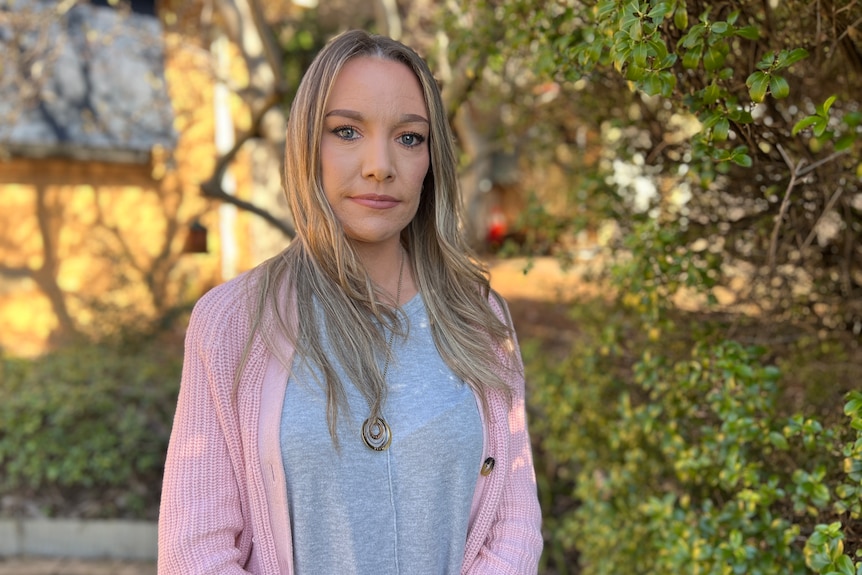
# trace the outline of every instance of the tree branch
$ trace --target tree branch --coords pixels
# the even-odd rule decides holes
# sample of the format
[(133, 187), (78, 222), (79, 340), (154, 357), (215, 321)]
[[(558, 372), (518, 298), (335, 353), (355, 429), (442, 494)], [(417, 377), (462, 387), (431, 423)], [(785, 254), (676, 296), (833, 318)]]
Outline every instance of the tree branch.
[[(821, 166), (838, 158), (849, 152), (845, 151), (835, 152), (824, 158), (804, 167), (805, 162), (804, 158), (794, 165), (782, 146), (776, 146), (791, 172), (791, 177), (787, 187), (771, 233), (768, 258), (768, 264), (770, 271), (770, 275), (774, 275), (776, 265), (777, 247), (777, 240), (781, 225), (789, 207), (791, 193), (799, 178), (804, 176)], [(809, 245), (815, 234), (813, 228), (803, 243), (803, 249)], [(827, 212), (840, 195), (841, 189), (832, 198), (823, 213)]]
[(274, 38), (272, 30), (268, 25), (264, 16), (263, 11), (258, 0), (249, 0), (248, 5), (253, 23), (260, 37), (263, 47), (265, 57), (272, 71), (274, 77), (276, 90), (281, 92), (286, 90), (282, 71), (283, 65), (281, 54), (281, 50)]
[(9, 279), (15, 279), (32, 278), (34, 275), (34, 270), (27, 267), (16, 267), (0, 265), (0, 276)]
[(838, 188), (834, 193), (826, 205), (801, 246), (800, 250), (804, 250), (809, 247), (816, 235), (817, 228), (821, 221), (825, 216), (830, 211), (842, 194), (844, 188)]
[(770, 239), (768, 258), (768, 266), (770, 271), (770, 275), (774, 275), (776, 265), (777, 243), (778, 237), (782, 223), (789, 207), (789, 203), (791, 193), (796, 184), (799, 172), (804, 164), (804, 158), (794, 165), (782, 146), (778, 144), (777, 148), (791, 172), (791, 176), (783, 197), (780, 207), (779, 212), (776, 216)]
[(849, 150), (842, 150), (844, 151), (835, 152), (824, 158), (807, 166), (803, 169), (798, 172), (798, 176), (803, 176), (807, 174), (821, 166), (838, 158), (849, 153)]
[(220, 186), (208, 187), (211, 182), (205, 182), (201, 187), (207, 197), (219, 200), (233, 205), (243, 210), (254, 214), (262, 218), (280, 231), (287, 237), (291, 239), (295, 236), (295, 230), (286, 222), (277, 218), (271, 213), (265, 209), (254, 204), (238, 198), (224, 191)]
[(244, 144), (248, 141), (257, 136), (264, 117), (268, 111), (280, 102), (281, 94), (277, 92), (270, 95), (266, 102), (256, 113), (249, 130), (237, 138), (232, 148), (217, 160), (212, 176), (207, 180), (201, 183), (201, 190), (204, 196), (231, 204), (241, 209), (257, 215), (278, 229), (287, 237), (291, 239), (295, 236), (295, 229), (284, 221), (277, 218), (267, 210), (247, 201), (240, 199), (233, 195), (227, 193), (221, 185), (226, 172)]

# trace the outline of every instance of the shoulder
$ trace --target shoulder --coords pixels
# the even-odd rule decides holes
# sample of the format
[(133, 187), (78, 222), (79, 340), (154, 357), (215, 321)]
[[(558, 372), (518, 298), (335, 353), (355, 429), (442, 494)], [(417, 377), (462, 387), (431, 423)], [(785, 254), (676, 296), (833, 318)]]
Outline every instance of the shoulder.
[(488, 302), (492, 310), (498, 318), (502, 322), (511, 328), (513, 327), (511, 317), (509, 310), (508, 304), (504, 297), (495, 290), (491, 289), (489, 291)]
[(250, 294), (256, 283), (255, 277), (258, 273), (257, 269), (244, 273), (209, 290), (195, 304), (192, 314), (192, 322), (217, 323), (230, 320), (236, 316), (247, 315), (250, 301)]
[(255, 268), (221, 284), (209, 290), (196, 302), (191, 315), (187, 332), (187, 344), (208, 348), (220, 343), (243, 342), (250, 332), (252, 320), (251, 315), (251, 306), (253, 299), (253, 292), (258, 282), (259, 270)]

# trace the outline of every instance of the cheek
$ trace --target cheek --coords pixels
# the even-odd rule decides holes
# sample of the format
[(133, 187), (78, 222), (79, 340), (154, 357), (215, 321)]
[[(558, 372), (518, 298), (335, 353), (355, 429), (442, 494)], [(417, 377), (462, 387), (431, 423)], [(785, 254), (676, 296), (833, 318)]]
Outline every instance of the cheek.
[(320, 167), (321, 183), (327, 198), (331, 199), (337, 195), (340, 188), (344, 186), (348, 178), (349, 166), (349, 158), (344, 157), (331, 150), (327, 151), (326, 146), (322, 146), (321, 150)]
[(430, 159), (426, 159), (423, 161), (417, 163), (411, 175), (412, 184), (421, 192), (428, 177), (430, 173)]

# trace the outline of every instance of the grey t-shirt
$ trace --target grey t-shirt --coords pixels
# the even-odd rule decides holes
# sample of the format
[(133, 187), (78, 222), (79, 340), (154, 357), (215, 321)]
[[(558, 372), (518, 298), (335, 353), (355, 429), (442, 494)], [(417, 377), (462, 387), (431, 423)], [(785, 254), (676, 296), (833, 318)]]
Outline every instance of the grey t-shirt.
[[(362, 441), (361, 426), (368, 413), (368, 404), (352, 384), (345, 383), (351, 413), (339, 412), (338, 429), (340, 452), (335, 450), (327, 427), (325, 393), (300, 359), (294, 360), (284, 402), (280, 434), (290, 510), (296, 575), (438, 575), (459, 573), (463, 558), (469, 515), (483, 448), (483, 432), (475, 395), (469, 386), (452, 373), (435, 348), (423, 300), (419, 294), (403, 307), (410, 327), (406, 338), (394, 337), (392, 362), (388, 369), (389, 393), (382, 412), (392, 431), (392, 445), (384, 452), (371, 451)], [(341, 378), (347, 382), (340, 365), (334, 366)]]

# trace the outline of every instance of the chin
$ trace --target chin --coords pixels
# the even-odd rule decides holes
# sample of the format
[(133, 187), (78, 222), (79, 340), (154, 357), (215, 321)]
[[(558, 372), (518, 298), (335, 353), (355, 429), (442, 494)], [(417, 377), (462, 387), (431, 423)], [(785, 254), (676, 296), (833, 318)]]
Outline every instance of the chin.
[(374, 245), (380, 245), (400, 240), (401, 230), (394, 232), (373, 232), (361, 233), (349, 232), (346, 234), (349, 240), (358, 243), (369, 246)]

